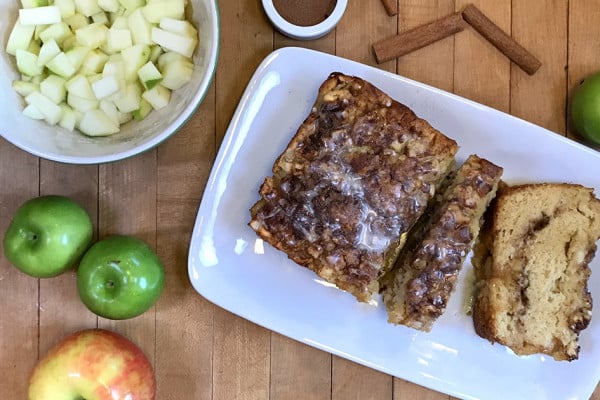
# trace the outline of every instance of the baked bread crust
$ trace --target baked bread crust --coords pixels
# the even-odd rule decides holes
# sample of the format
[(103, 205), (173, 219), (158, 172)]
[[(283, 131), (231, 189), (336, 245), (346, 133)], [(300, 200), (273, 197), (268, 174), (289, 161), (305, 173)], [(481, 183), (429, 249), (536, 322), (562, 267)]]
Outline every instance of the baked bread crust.
[(473, 263), (476, 275), (476, 293), (473, 305), (473, 318), (475, 330), (482, 338), (508, 346), (518, 355), (541, 353), (547, 354), (558, 360), (576, 360), (579, 354), (578, 333), (587, 327), (591, 319), (592, 299), (587, 287), (590, 272), (589, 263), (595, 255), (596, 242), (600, 236), (600, 201), (593, 195), (593, 190), (579, 185), (578, 184), (528, 184), (510, 187), (501, 190), (489, 211), (489, 216), (474, 249)]
[(412, 235), (396, 267), (384, 279), (383, 296), (388, 315), (388, 321), (394, 324), (401, 324), (423, 331), (430, 331), (437, 318), (442, 315), (455, 288), (459, 273), (475, 239), (479, 232), (483, 214), (495, 194), (503, 172), (503, 168), (475, 155), (471, 155), (457, 171), (445, 192), (440, 196), (431, 214)]
[(259, 191), (261, 198), (251, 209), (250, 227), (269, 244), (284, 252), (295, 262), (312, 270), (327, 281), (353, 294), (358, 300), (368, 302), (379, 290), (378, 279), (393, 265), (410, 229), (426, 209), (438, 186), (453, 164), (457, 148), (456, 142), (442, 134), (404, 105), (399, 103), (371, 84), (359, 78), (333, 72), (320, 87), (316, 101), (310, 113), (273, 166), (273, 176), (266, 178)]

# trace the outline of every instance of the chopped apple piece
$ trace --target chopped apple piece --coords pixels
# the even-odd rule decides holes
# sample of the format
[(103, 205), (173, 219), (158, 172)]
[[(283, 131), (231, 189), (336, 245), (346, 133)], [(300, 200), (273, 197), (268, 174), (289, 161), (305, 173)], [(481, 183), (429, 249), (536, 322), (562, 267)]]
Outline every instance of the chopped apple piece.
[(49, 26), (39, 33), (39, 37), (44, 43), (50, 40), (54, 40), (60, 44), (64, 42), (67, 38), (72, 36), (73, 34), (68, 25), (64, 22), (58, 22), (60, 23), (53, 24)]
[(107, 12), (109, 12), (113, 13), (118, 11), (120, 6), (118, 0), (98, 0), (98, 4), (100, 8)]
[(152, 44), (151, 31), (152, 25), (147, 21), (142, 12), (141, 9), (138, 8), (129, 15), (128, 20), (129, 29), (131, 30), (132, 38), (134, 44), (138, 44), (147, 45)]
[(107, 136), (119, 132), (119, 124), (114, 122), (105, 112), (100, 109), (92, 109), (84, 113), (79, 125), (79, 129), (85, 134), (91, 136)]
[(46, 67), (51, 71), (56, 74), (64, 78), (70, 78), (76, 71), (75, 67), (73, 66), (63, 51), (53, 58), (53, 59), (46, 63)]
[(105, 48), (108, 53), (116, 53), (121, 51), (132, 46), (132, 36), (129, 29), (109, 28), (107, 35), (106, 47)]
[(141, 97), (141, 93), (142, 91), (138, 83), (129, 83), (121, 95), (114, 99), (114, 103), (119, 111), (123, 113), (130, 113), (138, 109)]
[(186, 36), (192, 38), (197, 38), (198, 36), (197, 31), (189, 21), (185, 20), (171, 18), (167, 17), (162, 17), (158, 26), (162, 29), (179, 35)]
[(99, 104), (98, 100), (87, 99), (76, 95), (72, 93), (67, 93), (67, 104), (73, 108), (73, 109), (83, 113), (92, 109), (98, 108)]
[(89, 75), (97, 73), (101, 73), (108, 59), (108, 55), (100, 51), (95, 49), (90, 51), (87, 55), (83, 61), (81, 68), (81, 72), (85, 75)]
[(192, 57), (198, 40), (189, 37), (176, 34), (154, 27), (151, 32), (152, 41), (168, 50), (179, 53), (186, 57)]
[(20, 96), (25, 97), (31, 93), (35, 91), (39, 91), (39, 84), (34, 83), (21, 80), (16, 80), (12, 82), (12, 87)]
[(76, 70), (80, 68), (83, 62), (91, 50), (87, 47), (83, 46), (74, 46), (74, 47), (65, 52), (65, 54), (69, 60)]
[(66, 96), (65, 79), (57, 75), (50, 75), (40, 83), (40, 92), (55, 103), (55, 104), (59, 104), (65, 100)]
[(41, 75), (43, 72), (43, 66), (38, 66), (38, 56), (28, 51), (19, 49), (16, 52), (16, 57), (17, 67), (20, 72), (25, 75), (32, 76)]
[(106, 25), (110, 24), (109, 23), (109, 19), (105, 12), (103, 11), (101, 11), (91, 16), (93, 22), (96, 23), (100, 23)]
[[(113, 29), (129, 29), (129, 22), (128, 17), (120, 16), (116, 16), (118, 17), (115, 17), (112, 23), (110, 28)], [(133, 36), (133, 33), (130, 34)]]
[(27, 117), (32, 119), (39, 120), (44, 120), (45, 118), (44, 114), (34, 105), (33, 104), (29, 104), (24, 108), (22, 113)]
[(19, 19), (21, 24), (26, 25), (46, 25), (53, 24), (61, 22), (62, 18), (60, 8), (57, 6), (46, 6), (42, 7), (38, 7), (19, 9)]
[(107, 35), (109, 28), (102, 24), (93, 23), (89, 25), (78, 29), (75, 33), (77, 40), (81, 45), (94, 49), (98, 48), (106, 42)]
[(21, 0), (22, 7), (24, 8), (28, 8), (39, 7), (48, 6), (48, 0)]
[(151, 89), (146, 91), (142, 94), (142, 98), (149, 102), (155, 110), (157, 110), (167, 106), (170, 100), (171, 91), (163, 86), (158, 85)]
[(163, 1), (158, 1), (146, 4), (142, 9), (144, 16), (148, 22), (158, 24), (162, 18), (168, 17), (175, 19), (184, 19), (185, 15), (185, 5), (184, 0), (167, 0)]
[(145, 5), (146, 1), (144, 0), (118, 0), (124, 9), (132, 11)]
[(162, 72), (163, 76), (162, 85), (172, 90), (176, 90), (184, 86), (192, 79), (194, 68), (194, 64), (190, 61), (184, 59), (182, 60), (177, 60), (164, 65)]
[(113, 102), (105, 100), (101, 100), (99, 106), (99, 108), (105, 112), (107, 116), (111, 118), (115, 123), (119, 124), (120, 114), (117, 108)]
[(6, 52), (11, 55), (16, 56), (16, 49), (24, 50), (28, 49), (30, 43), (33, 37), (35, 29), (35, 26), (31, 25), (24, 25), (20, 23), (20, 19), (17, 20), (9, 36), (8, 41), (6, 45)]
[(152, 105), (147, 101), (145, 99), (141, 99), (139, 109), (134, 111), (132, 114), (134, 119), (138, 121), (140, 121), (144, 119), (153, 109)]
[(78, 74), (66, 82), (65, 87), (68, 92), (82, 98), (92, 100), (96, 100), (96, 97), (88, 79), (84, 75)]
[(149, 61), (137, 71), (140, 81), (146, 90), (151, 89), (161, 82), (163, 78), (160, 72), (152, 62)]
[(149, 46), (145, 45), (133, 45), (133, 46), (123, 50), (121, 53), (123, 59), (125, 70), (125, 79), (129, 82), (133, 81), (137, 79), (137, 72), (142, 66), (148, 62), (150, 54), (150, 50)]
[(82, 14), (87, 17), (89, 17), (102, 11), (98, 4), (97, 0), (74, 0), (75, 8), (77, 12)]
[(105, 98), (115, 93), (121, 89), (118, 82), (117, 78), (113, 75), (109, 75), (98, 80), (92, 83), (92, 88), (96, 98), (100, 100)]
[(79, 13), (75, 13), (72, 17), (63, 18), (63, 22), (67, 23), (67, 25), (72, 29), (70, 30), (75, 31), (84, 27), (90, 24), (90, 23), (87, 17)]
[(58, 106), (60, 106), (62, 114), (60, 119), (58, 125), (70, 131), (74, 130), (77, 124), (78, 118), (77, 113), (71, 107), (64, 103), (62, 103)]
[(39, 92), (33, 92), (24, 99), (28, 104), (32, 104), (40, 110), (44, 116), (46, 122), (52, 125), (56, 125), (60, 119), (61, 115), (61, 108), (51, 100)]
[(54, 0), (54, 5), (58, 7), (60, 10), (62, 19), (64, 20), (66, 18), (72, 17), (75, 13), (75, 5), (73, 0)]
[(61, 50), (57, 43), (53, 38), (43, 44), (40, 49), (38, 56), (38, 65), (43, 66), (48, 62), (59, 54)]

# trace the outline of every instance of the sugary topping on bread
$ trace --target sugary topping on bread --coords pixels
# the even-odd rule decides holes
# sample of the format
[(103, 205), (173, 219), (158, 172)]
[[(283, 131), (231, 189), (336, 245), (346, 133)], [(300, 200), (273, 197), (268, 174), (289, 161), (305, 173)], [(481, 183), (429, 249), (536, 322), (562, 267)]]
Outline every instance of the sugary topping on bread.
[(378, 279), (394, 261), (408, 231), (425, 210), (442, 179), (453, 164), (457, 145), (407, 108), (364, 80), (334, 72), (322, 85), (314, 107), (273, 167), (273, 176), (266, 179), (260, 190), (261, 200), (253, 207), (250, 225), (259, 235), (298, 263), (312, 269), (325, 279), (352, 293), (361, 301), (369, 301), (372, 295), (378, 292)]
[(444, 194), (440, 197), (431, 217), (420, 228), (421, 232), (414, 234), (413, 243), (409, 243), (396, 269), (392, 271), (393, 281), (384, 291), (384, 298), (388, 312), (388, 320), (393, 323), (406, 325), (420, 330), (429, 331), (438, 317), (442, 315), (456, 284), (459, 272), (475, 238), (478, 234), (483, 213), (496, 192), (503, 170), (492, 163), (475, 155), (471, 155), (459, 169)]

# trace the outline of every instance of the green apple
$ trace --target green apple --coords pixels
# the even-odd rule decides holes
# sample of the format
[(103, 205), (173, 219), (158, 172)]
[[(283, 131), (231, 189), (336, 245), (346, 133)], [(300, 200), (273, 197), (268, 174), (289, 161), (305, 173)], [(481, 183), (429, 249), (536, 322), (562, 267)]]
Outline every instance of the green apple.
[(576, 130), (580, 135), (594, 143), (600, 144), (600, 72), (597, 72), (584, 80), (575, 90), (571, 104), (571, 114)]
[(73, 267), (83, 254), (91, 242), (93, 234), (93, 225), (88, 213), (76, 202), (64, 196), (50, 195), (30, 199), (19, 207), (7, 229), (3, 241), (4, 253), (7, 259), (16, 267), (25, 273), (34, 277), (45, 278), (56, 276)]
[(79, 294), (84, 304), (93, 312), (102, 317), (118, 320), (131, 318), (140, 315), (150, 308), (158, 299), (164, 286), (164, 268), (158, 256), (145, 242), (132, 236), (110, 236), (96, 243), (86, 252), (81, 260), (77, 274), (77, 285)]
[(36, 365), (30, 377), (28, 395), (28, 400), (63, 400), (72, 399), (101, 400), (123, 399), (134, 400), (154, 400), (156, 389), (155, 375), (151, 364), (143, 352), (128, 339), (111, 331), (100, 329), (87, 329), (70, 334), (52, 348)]

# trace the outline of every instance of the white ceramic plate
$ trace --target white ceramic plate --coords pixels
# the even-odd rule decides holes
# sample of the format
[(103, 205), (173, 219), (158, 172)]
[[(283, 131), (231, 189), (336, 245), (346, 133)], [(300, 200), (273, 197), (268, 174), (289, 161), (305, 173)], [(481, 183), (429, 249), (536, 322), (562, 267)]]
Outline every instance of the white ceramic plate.
[[(362, 77), (413, 109), (417, 114), (460, 144), (459, 161), (473, 152), (505, 168), (504, 179), (509, 182), (574, 182), (593, 187), (600, 193), (600, 154), (532, 124), (448, 93), (374, 68), (333, 56), (297, 48), (284, 48), (273, 53), (261, 64), (247, 87), (221, 146), (198, 213), (189, 251), (189, 276), (195, 289), (208, 300), (244, 318), (299, 341), (421, 385), (465, 399), (588, 399), (600, 377), (600, 319), (595, 315), (590, 325), (580, 336), (581, 351), (579, 361), (559, 362), (541, 355), (518, 357), (501, 345), (492, 345), (475, 334), (470, 317), (465, 314), (466, 284), (472, 268), (468, 259), (461, 274), (461, 281), (444, 315), (439, 319), (430, 334), (387, 323), (384, 307), (359, 303), (350, 295), (325, 284), (314, 273), (293, 263), (282, 253), (263, 243), (247, 225), (250, 207), (258, 198), (257, 190), (271, 167), (311, 108), (319, 86), (331, 72), (337, 71)], [(600, 299), (600, 260), (599, 256), (592, 264), (593, 273), (589, 287), (595, 299)]]

